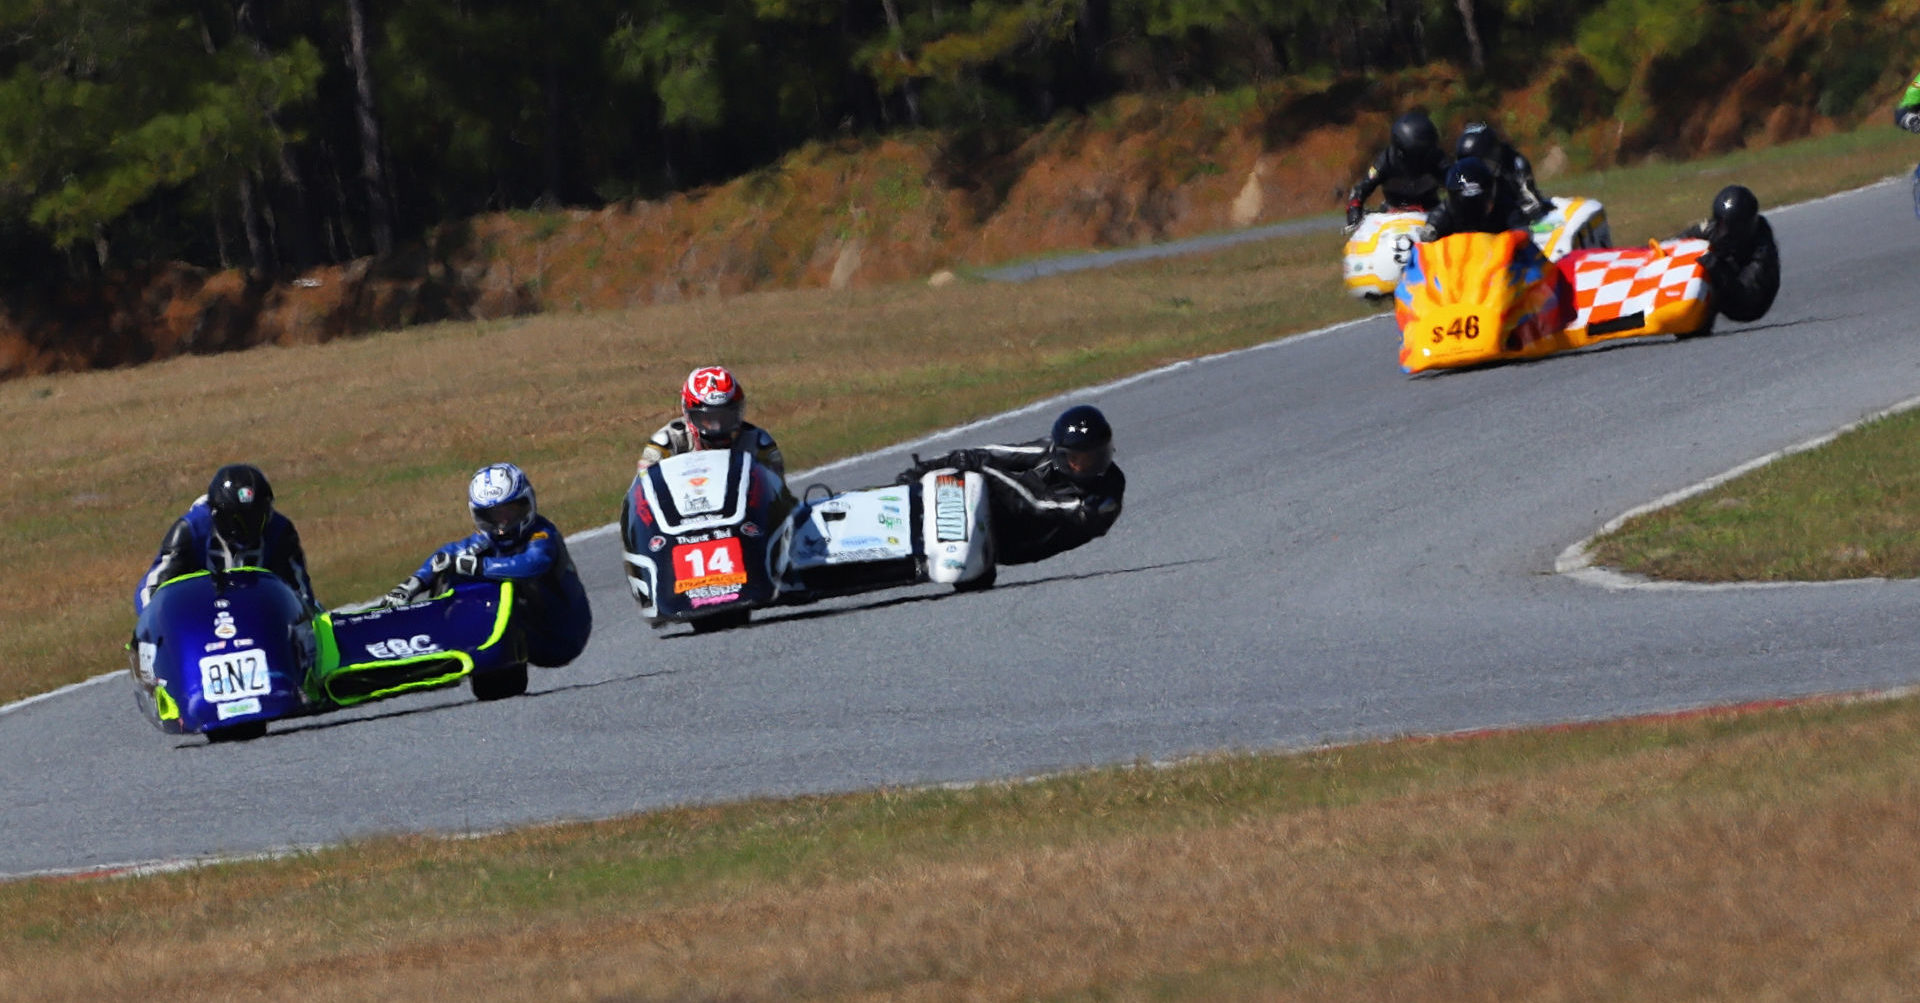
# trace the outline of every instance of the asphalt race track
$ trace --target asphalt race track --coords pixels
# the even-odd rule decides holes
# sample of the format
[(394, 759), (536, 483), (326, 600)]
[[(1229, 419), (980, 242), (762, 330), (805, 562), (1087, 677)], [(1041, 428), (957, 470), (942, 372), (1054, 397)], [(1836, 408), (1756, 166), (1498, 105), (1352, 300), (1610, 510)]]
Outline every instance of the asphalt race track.
[[(0, 713), (0, 874), (273, 849), (401, 830), (478, 831), (543, 820), (607, 816), (684, 802), (1000, 777), (1223, 748), (1274, 748), (1364, 737), (1606, 717), (1707, 704), (1911, 684), (1920, 678), (1920, 582), (1703, 591), (1606, 591), (1551, 572), (1559, 552), (1627, 509), (1920, 394), (1920, 333), (1912, 319), (1920, 236), (1905, 186), (1891, 183), (1774, 214), (1787, 281), (1769, 318), (1697, 341), (1632, 343), (1523, 365), (1410, 379), (1395, 366), (1397, 336), (1388, 317), (1174, 369), (1087, 395), (1113, 418), (1130, 487), (1126, 514), (1110, 537), (1049, 564), (1003, 569), (997, 589), (965, 596), (928, 586), (764, 614), (748, 629), (696, 638), (684, 628), (657, 635), (638, 619), (620, 576), (617, 538), (604, 533), (573, 546), (596, 602), (596, 636), (579, 664), (537, 674), (527, 697), (482, 706), (463, 687), (277, 725), (264, 740), (223, 747), (159, 734), (135, 711), (129, 685), (118, 678)], [(848, 487), (888, 480), (906, 461), (904, 450), (823, 472), (818, 479)], [(971, 442), (1042, 435), (1055, 406), (948, 437)]]

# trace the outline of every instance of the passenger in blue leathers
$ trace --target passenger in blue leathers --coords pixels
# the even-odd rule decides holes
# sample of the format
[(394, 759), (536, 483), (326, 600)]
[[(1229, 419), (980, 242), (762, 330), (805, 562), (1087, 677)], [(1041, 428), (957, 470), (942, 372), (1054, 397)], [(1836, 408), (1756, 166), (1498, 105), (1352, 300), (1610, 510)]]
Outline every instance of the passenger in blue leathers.
[(158, 586), (175, 577), (199, 571), (223, 571), (238, 567), (267, 568), (283, 580), (313, 609), (318, 610), (298, 533), (291, 521), (274, 510), (272, 488), (259, 468), (246, 464), (229, 464), (217, 470), (206, 492), (170, 527), (150, 568), (138, 585), (134, 599), (136, 615), (145, 610)]
[(450, 577), (514, 582), (523, 613), (529, 663), (547, 668), (565, 665), (580, 655), (589, 639), (592, 623), (590, 603), (560, 531), (552, 522), (536, 513), (534, 490), (524, 472), (512, 463), (496, 463), (478, 470), (469, 483), (468, 500), (477, 530), (473, 535), (450, 542), (432, 554), (414, 574), (391, 590), (384, 599), (387, 606), (407, 605), (432, 592)]

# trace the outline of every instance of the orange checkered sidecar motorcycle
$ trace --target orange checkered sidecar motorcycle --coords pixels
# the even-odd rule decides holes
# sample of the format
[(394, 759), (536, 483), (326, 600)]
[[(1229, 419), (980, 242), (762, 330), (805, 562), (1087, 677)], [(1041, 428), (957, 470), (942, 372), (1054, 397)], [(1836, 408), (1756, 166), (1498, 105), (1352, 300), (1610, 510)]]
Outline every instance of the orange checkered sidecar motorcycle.
[(1712, 319), (1711, 290), (1699, 258), (1709, 248), (1705, 240), (1671, 240), (1642, 247), (1578, 250), (1550, 264), (1523, 230), (1494, 234), (1462, 233), (1417, 246), (1396, 290), (1396, 319), (1402, 329), (1401, 367), (1408, 373), (1538, 357), (1623, 338), (1673, 335), (1683, 337), (1706, 331)]

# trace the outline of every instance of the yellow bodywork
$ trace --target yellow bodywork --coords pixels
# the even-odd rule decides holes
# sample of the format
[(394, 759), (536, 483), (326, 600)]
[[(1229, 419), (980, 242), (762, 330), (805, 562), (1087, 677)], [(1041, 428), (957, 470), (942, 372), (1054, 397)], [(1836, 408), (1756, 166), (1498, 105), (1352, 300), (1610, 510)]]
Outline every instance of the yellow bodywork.
[(1452, 368), (1548, 354), (1571, 347), (1561, 328), (1565, 313), (1555, 286), (1556, 274), (1522, 229), (1492, 234), (1462, 232), (1418, 247), (1396, 293), (1396, 317), (1404, 335), (1399, 361), (1408, 373), (1438, 368)]
[(1396, 294), (1396, 317), (1402, 329), (1401, 365), (1408, 373), (1538, 357), (1620, 338), (1690, 334), (1706, 329), (1712, 317), (1711, 295), (1699, 257), (1708, 247), (1700, 240), (1669, 241), (1639, 248), (1575, 250), (1556, 265), (1547, 263), (1522, 230), (1495, 234), (1459, 234), (1417, 247)]

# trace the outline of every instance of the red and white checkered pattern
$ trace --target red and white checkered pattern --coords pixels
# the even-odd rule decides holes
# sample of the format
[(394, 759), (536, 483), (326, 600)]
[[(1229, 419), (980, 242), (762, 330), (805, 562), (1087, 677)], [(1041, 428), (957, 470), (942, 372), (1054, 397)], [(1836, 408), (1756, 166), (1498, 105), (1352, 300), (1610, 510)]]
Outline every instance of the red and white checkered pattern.
[(1707, 241), (1690, 239), (1664, 242), (1660, 253), (1649, 247), (1594, 250), (1570, 255), (1576, 312), (1571, 329), (1583, 329), (1592, 324), (1638, 313), (1651, 317), (1656, 307), (1671, 302), (1697, 299), (1706, 294), (1699, 259), (1708, 249)]

